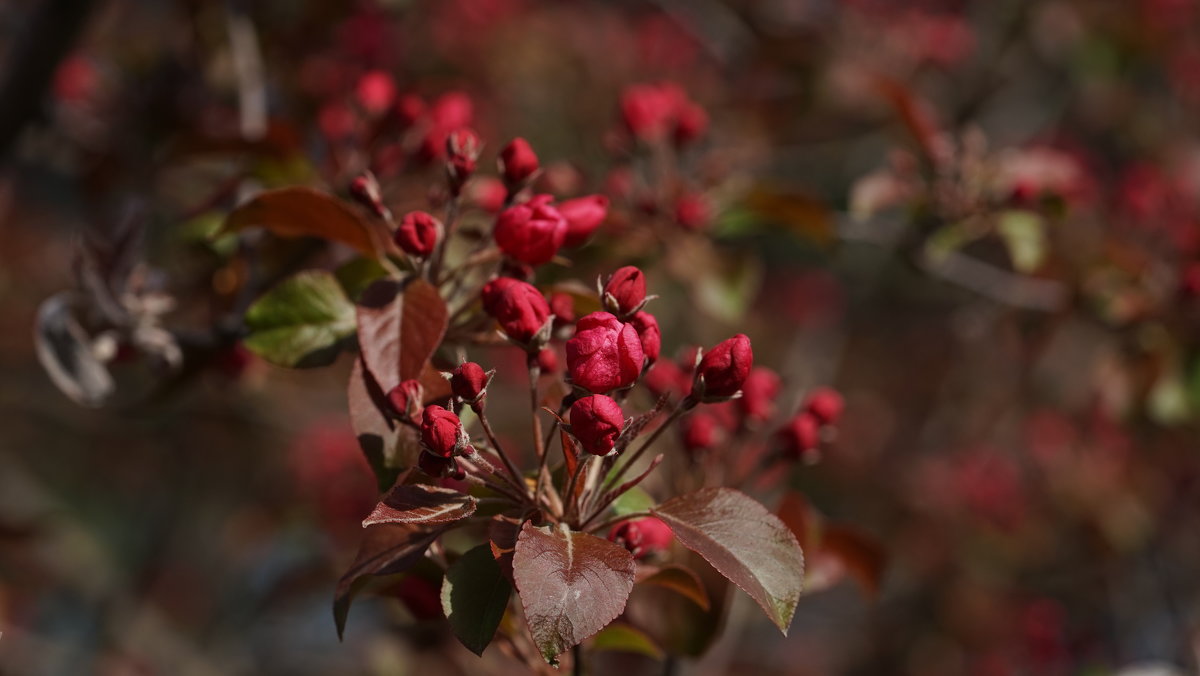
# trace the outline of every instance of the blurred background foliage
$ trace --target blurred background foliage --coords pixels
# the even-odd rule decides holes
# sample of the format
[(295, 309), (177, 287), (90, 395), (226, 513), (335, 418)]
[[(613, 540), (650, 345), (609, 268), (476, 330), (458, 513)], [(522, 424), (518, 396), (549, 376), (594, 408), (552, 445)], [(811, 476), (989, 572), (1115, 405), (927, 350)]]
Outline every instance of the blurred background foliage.
[[(0, 672), (18, 674), (189, 674), (502, 673), (511, 663), (469, 655), (437, 622), (437, 598), (416, 582), (357, 605), (345, 643), (338, 643), (329, 612), (334, 580), (350, 558), (376, 489), (344, 415), (348, 358), (325, 370), (282, 371), (232, 347), (163, 392), (135, 368), (121, 378), (116, 402), (100, 410), (81, 409), (59, 394), (36, 361), (33, 330), (39, 302), (73, 284), (79, 241), (111, 235), (134, 213), (145, 225), (146, 285), (175, 297), (166, 323), (182, 335), (205, 330), (230, 304), (229, 242), (208, 238), (248, 189), (317, 182), (340, 190), (348, 178), (330, 146), (374, 95), (363, 74), (390, 73), (399, 92), (434, 102), (465, 91), (489, 158), (514, 134), (528, 138), (547, 167), (544, 189), (559, 194), (625, 190), (610, 168), (621, 91), (632, 83), (677, 82), (713, 119), (704, 152), (682, 157), (711, 212), (710, 240), (647, 241), (634, 218), (614, 217), (565, 278), (636, 262), (648, 270), (668, 354), (740, 331), (753, 336), (757, 362), (778, 369), (787, 384), (779, 409), (794, 410), (806, 388), (830, 383), (848, 398), (840, 435), (819, 466), (797, 468), (788, 478), (825, 515), (879, 541), (887, 561), (877, 595), (846, 580), (811, 592), (784, 640), (738, 596), (722, 636), (701, 659), (671, 666), (684, 673), (949, 675), (1195, 673), (1200, 642), (1200, 463), (1196, 457), (1200, 370), (1196, 349), (1200, 196), (1200, 5), (1192, 0), (747, 0), (255, 2), (44, 0), (0, 3), (0, 584)], [(437, 169), (421, 169), (391, 201), (396, 213), (422, 205)], [(642, 657), (608, 656), (596, 668), (658, 673), (663, 667)], [(258, 129), (246, 106), (267, 111)]]

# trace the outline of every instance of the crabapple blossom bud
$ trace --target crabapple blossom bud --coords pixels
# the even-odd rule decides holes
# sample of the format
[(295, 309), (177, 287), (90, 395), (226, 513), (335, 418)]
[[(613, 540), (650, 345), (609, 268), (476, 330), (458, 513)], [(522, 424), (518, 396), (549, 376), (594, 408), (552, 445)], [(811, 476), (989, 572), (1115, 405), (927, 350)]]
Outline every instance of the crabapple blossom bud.
[(657, 398), (669, 394), (680, 397), (690, 384), (690, 378), (679, 367), (674, 361), (663, 361), (655, 364), (645, 375), (643, 380), (648, 390)]
[(667, 549), (672, 542), (673, 534), (669, 526), (657, 518), (651, 517), (646, 517), (622, 522), (611, 529), (608, 535), (609, 540), (625, 547), (635, 558), (642, 559)]
[(443, 129), (455, 129), (468, 126), (472, 123), (474, 110), (472, 101), (469, 95), (460, 91), (452, 91), (444, 94), (434, 101), (430, 107), (429, 113), (433, 124)]
[(574, 298), (569, 293), (561, 292), (555, 292), (550, 296), (549, 305), (552, 313), (555, 317), (554, 324), (556, 329), (560, 327), (569, 325), (575, 322), (576, 318), (574, 307)]
[(498, 167), (505, 184), (513, 192), (519, 190), (525, 183), (539, 168), (539, 161), (537, 156), (530, 145), (524, 138), (516, 137), (501, 150), (498, 159)]
[(810, 413), (823, 425), (835, 425), (843, 412), (844, 406), (844, 399), (835, 389), (825, 387), (814, 389), (808, 396), (804, 405), (804, 410)]
[(474, 172), (482, 144), (477, 134), (469, 128), (464, 127), (450, 133), (446, 138), (447, 160), (446, 168), (448, 182), (452, 195), (460, 195), (463, 186)]
[(662, 139), (675, 112), (677, 101), (676, 97), (661, 86), (644, 84), (627, 87), (621, 96), (620, 105), (621, 116), (625, 126), (633, 137), (644, 142), (654, 142)]
[(744, 419), (762, 422), (770, 419), (774, 413), (775, 407), (775, 400), (781, 388), (780, 377), (773, 370), (763, 367), (759, 367), (751, 370), (742, 388), (743, 396), (737, 400), (739, 409)]
[(674, 217), (677, 223), (688, 230), (696, 231), (705, 229), (711, 221), (711, 212), (707, 201), (702, 195), (689, 193), (680, 196), (676, 201), (674, 211)]
[(398, 225), (393, 237), (395, 244), (406, 253), (421, 258), (428, 258), (436, 246), (441, 228), (440, 222), (427, 212), (419, 211), (413, 211), (405, 215)]
[(425, 408), (422, 415), (421, 432), (421, 445), (428, 452), (445, 458), (449, 458), (462, 451), (468, 442), (468, 438), (460, 420), (456, 414), (438, 405), (430, 405)]
[(603, 195), (596, 194), (564, 201), (556, 206), (557, 210), (567, 222), (567, 229), (564, 241), (564, 247), (575, 247), (583, 244), (604, 221), (607, 216), (609, 204), (609, 199)]
[(719, 401), (733, 397), (740, 391), (752, 367), (753, 355), (750, 340), (743, 334), (738, 334), (724, 341), (705, 354), (696, 369), (692, 389), (692, 399), (703, 402)]
[(539, 348), (548, 338), (550, 327), (550, 309), (545, 299), (537, 289), (528, 283), (506, 277), (502, 277), (488, 283), (482, 290), (484, 308), (487, 313), (498, 321), (506, 335), (515, 342), (529, 348)]
[(380, 218), (388, 218), (390, 214), (382, 200), (378, 183), (373, 174), (368, 171), (352, 179), (349, 188), (349, 193), (353, 199), (368, 209), (376, 216)]
[(472, 362), (465, 362), (454, 369), (451, 373), (450, 386), (454, 395), (468, 404), (475, 405), (485, 396), (487, 387), (493, 375), (484, 371), (479, 364)]
[(399, 418), (412, 420), (416, 418), (421, 409), (424, 395), (423, 385), (417, 380), (411, 379), (403, 381), (389, 391), (386, 398), (392, 414)]
[(605, 312), (595, 312), (580, 319), (576, 326), (576, 333), (566, 344), (567, 365), (571, 380), (575, 385), (595, 393), (604, 393), (633, 384), (641, 372), (644, 356), (640, 339), (635, 328), (629, 324), (623, 324), (614, 316)]
[(570, 432), (579, 440), (585, 451), (594, 455), (601, 456), (607, 455), (612, 451), (625, 423), (623, 411), (616, 401), (606, 395), (591, 395), (575, 401), (570, 408)]
[(411, 94), (400, 97), (397, 101), (394, 109), (396, 118), (402, 129), (406, 129), (412, 126), (425, 114), (426, 110), (425, 102), (418, 96)]
[(646, 285), (645, 276), (640, 269), (634, 266), (625, 266), (615, 271), (609, 278), (604, 287), (601, 295), (606, 309), (619, 317), (624, 318), (640, 309), (646, 301)]
[(498, 213), (503, 206), (506, 196), (506, 189), (501, 181), (492, 177), (478, 177), (468, 185), (468, 194), (470, 202), (477, 207), (488, 213)]
[(536, 354), (536, 363), (541, 374), (553, 374), (559, 369), (559, 361), (557, 353), (553, 349), (547, 348), (543, 348)]
[(358, 102), (367, 113), (373, 116), (380, 115), (390, 107), (396, 96), (395, 82), (389, 73), (379, 70), (373, 70), (362, 75), (356, 84), (355, 93)]
[(432, 477), (439, 478), (450, 476), (453, 472), (457, 464), (452, 457), (444, 457), (423, 451), (419, 454), (418, 461), (418, 466), (423, 472)]
[(629, 323), (633, 325), (637, 331), (640, 339), (646, 364), (650, 365), (656, 362), (660, 354), (661, 348), (661, 334), (657, 320), (653, 315), (643, 311), (639, 311), (630, 318)]
[(814, 458), (820, 444), (820, 422), (810, 412), (803, 411), (794, 417), (781, 429), (776, 434), (776, 439), (780, 449), (786, 456), (796, 459), (805, 458)]
[(530, 265), (540, 265), (550, 261), (562, 246), (567, 232), (567, 223), (557, 209), (549, 204), (552, 198), (548, 195), (539, 195), (524, 203), (513, 206), (501, 212), (497, 220), (495, 231), (496, 242), (503, 252), (514, 259)]
[(695, 413), (682, 419), (680, 423), (680, 429), (683, 446), (692, 455), (706, 451), (715, 446), (719, 434), (721, 430), (717, 420), (713, 416), (702, 413)]
[(677, 117), (674, 132), (674, 141), (677, 146), (685, 146), (700, 138), (708, 130), (709, 118), (704, 108), (690, 102), (681, 106), (677, 112)]

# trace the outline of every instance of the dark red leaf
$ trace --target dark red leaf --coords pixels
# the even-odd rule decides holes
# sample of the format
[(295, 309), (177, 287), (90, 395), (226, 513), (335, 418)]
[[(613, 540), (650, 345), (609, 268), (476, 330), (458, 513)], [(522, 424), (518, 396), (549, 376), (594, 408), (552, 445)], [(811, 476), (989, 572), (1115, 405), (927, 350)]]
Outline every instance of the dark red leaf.
[(363, 522), (364, 527), (385, 523), (450, 523), (467, 517), (474, 513), (477, 505), (476, 500), (469, 495), (447, 488), (418, 484), (394, 485)]
[(232, 232), (251, 227), (263, 227), (280, 237), (315, 237), (343, 243), (372, 258), (377, 256), (375, 234), (371, 225), (345, 203), (333, 196), (308, 187), (297, 186), (265, 191), (233, 210), (227, 218), (221, 232)]
[(710, 604), (707, 592), (697, 574), (690, 569), (677, 565), (668, 565), (658, 569), (647, 569), (644, 575), (639, 575), (638, 584), (647, 584), (660, 586), (674, 591), (695, 603), (699, 607), (706, 611), (710, 608)]
[(370, 285), (362, 294), (357, 311), (358, 339), (364, 363), (383, 391), (387, 392), (404, 380), (421, 378), (425, 372), (427, 363), (443, 338), (448, 322), (448, 313), (445, 303), (432, 285), (420, 278), (411, 278), (403, 282), (383, 278)]
[(509, 581), (513, 581), (513, 556), (523, 520), (525, 519), (502, 514), (494, 516), (489, 525), (488, 534), (490, 549), (500, 568), (502, 573)]
[(833, 586), (850, 574), (872, 598), (878, 594), (886, 563), (886, 555), (882, 547), (873, 539), (847, 526), (826, 523), (824, 518), (802, 494), (789, 493), (784, 496), (777, 511), (780, 518), (799, 540), (807, 553), (806, 594)]
[(385, 415), (386, 401), (381, 387), (365, 369), (360, 360), (356, 360), (352, 369), (348, 387), (348, 400), (351, 422), (359, 443), (367, 459), (376, 473), (381, 490), (387, 490), (393, 483), (397, 474), (403, 469), (415, 466), (420, 451), (418, 435), (412, 427), (398, 424)]
[(634, 581), (634, 558), (624, 547), (586, 533), (574, 532), (563, 526), (538, 528), (527, 522), (523, 527), (517, 542), (513, 561), (516, 584), (534, 640), (546, 661), (555, 665), (558, 655), (600, 631), (623, 611)]
[(653, 584), (636, 584), (630, 598), (624, 615), (627, 621), (645, 631), (670, 654), (696, 657), (702, 655), (720, 635), (723, 624), (728, 615), (731, 583), (713, 568), (705, 564), (699, 555), (685, 550), (673, 559), (699, 575), (711, 603), (707, 611), (673, 589)]
[(383, 524), (365, 529), (365, 534), (354, 562), (339, 581), (335, 594), (334, 615), (339, 638), (343, 635), (346, 619), (354, 595), (371, 576), (389, 575), (403, 572), (421, 560), (425, 550), (451, 525)]
[(720, 572), (753, 598), (785, 635), (803, 588), (804, 558), (796, 538), (783, 522), (755, 500), (736, 490), (725, 488), (707, 488), (693, 493), (677, 497), (651, 509), (651, 513), (667, 523), (681, 543), (701, 555)]

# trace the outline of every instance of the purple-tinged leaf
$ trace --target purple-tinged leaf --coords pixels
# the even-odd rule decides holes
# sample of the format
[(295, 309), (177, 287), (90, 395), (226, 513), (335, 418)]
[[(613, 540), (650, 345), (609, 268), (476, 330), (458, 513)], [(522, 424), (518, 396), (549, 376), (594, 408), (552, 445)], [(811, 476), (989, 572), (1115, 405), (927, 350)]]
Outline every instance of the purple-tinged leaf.
[(710, 607), (710, 603), (707, 592), (697, 574), (690, 569), (677, 565), (669, 565), (656, 569), (647, 568), (644, 572), (639, 571), (637, 583), (655, 585), (672, 590), (690, 600), (702, 609), (707, 611)]
[(389, 490), (401, 470), (415, 466), (420, 450), (418, 434), (412, 427), (396, 423), (384, 413), (386, 405), (385, 395), (379, 385), (363, 366), (360, 358), (354, 362), (347, 390), (351, 423), (360, 446), (377, 477), (381, 491)]
[(445, 303), (432, 285), (420, 278), (410, 278), (404, 282), (388, 279), (377, 280), (361, 294), (357, 311), (358, 339), (364, 363), (385, 394), (404, 380), (422, 378), (429, 360), (441, 342), (448, 324), (448, 313)]
[(613, 651), (639, 654), (657, 660), (662, 659), (663, 651), (646, 633), (628, 624), (620, 622), (614, 622), (597, 634), (590, 645), (594, 651)]
[(424, 525), (414, 524), (382, 524), (365, 528), (364, 537), (354, 562), (339, 581), (335, 594), (334, 615), (339, 638), (342, 637), (350, 605), (354, 595), (370, 577), (395, 574), (403, 572), (421, 560), (426, 549), (453, 524)]
[(387, 523), (437, 524), (454, 522), (467, 517), (476, 511), (477, 501), (471, 496), (452, 489), (422, 484), (394, 485), (363, 522), (363, 527)]
[(725, 488), (708, 488), (674, 498), (652, 509), (651, 513), (669, 525), (677, 538), (684, 546), (700, 554), (720, 572), (753, 598), (785, 635), (803, 588), (804, 558), (796, 538), (783, 522), (755, 500), (736, 490)]
[(443, 610), (456, 636), (462, 644), (477, 655), (481, 655), (492, 640), (508, 606), (512, 591), (512, 587), (501, 571), (489, 545), (483, 544), (468, 551), (451, 565), (446, 572), (440, 595)]
[(625, 548), (589, 534), (571, 531), (565, 525), (537, 528), (527, 521), (518, 538), (513, 561), (515, 581), (534, 640), (546, 661), (555, 665), (560, 654), (600, 631), (623, 612), (634, 581), (634, 558)]
[(335, 197), (308, 187), (297, 186), (265, 191), (235, 209), (228, 216), (219, 234), (238, 231), (250, 227), (263, 227), (279, 237), (315, 237), (343, 243), (372, 258), (377, 255), (376, 236), (382, 240), (383, 234), (374, 232), (373, 226), (348, 205)]

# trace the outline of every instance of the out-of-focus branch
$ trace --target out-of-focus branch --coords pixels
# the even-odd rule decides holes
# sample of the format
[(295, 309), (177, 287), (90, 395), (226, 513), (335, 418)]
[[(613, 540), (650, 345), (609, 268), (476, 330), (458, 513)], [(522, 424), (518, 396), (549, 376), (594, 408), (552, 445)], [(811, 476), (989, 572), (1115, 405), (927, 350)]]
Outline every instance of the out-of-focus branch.
[(261, 139), (267, 131), (267, 97), (261, 52), (255, 28), (242, 3), (235, 0), (230, 0), (227, 5), (228, 27), (231, 53), (238, 84), (239, 125), (242, 138), (249, 140)]
[(1053, 312), (1063, 309), (1069, 301), (1068, 289), (1060, 282), (1016, 274), (988, 264), (959, 252), (949, 252), (935, 256), (918, 254), (918, 265), (927, 272), (998, 302), (1018, 308), (1046, 312)]
[(0, 78), (0, 101), (4, 102), (0, 109), (0, 157), (5, 156), (13, 143), (27, 123), (36, 116), (44, 100), (58, 65), (73, 46), (95, 3), (90, 0), (44, 0), (32, 11), (27, 27), (15, 41), (6, 61), (5, 69)]

